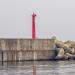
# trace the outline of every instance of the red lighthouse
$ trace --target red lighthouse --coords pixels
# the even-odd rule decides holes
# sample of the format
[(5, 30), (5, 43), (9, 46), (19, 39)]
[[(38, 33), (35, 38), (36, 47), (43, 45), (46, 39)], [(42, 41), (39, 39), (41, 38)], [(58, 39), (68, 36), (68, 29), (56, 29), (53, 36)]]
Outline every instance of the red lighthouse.
[(34, 40), (36, 37), (36, 32), (35, 21), (36, 14), (34, 12), (32, 15), (32, 39)]

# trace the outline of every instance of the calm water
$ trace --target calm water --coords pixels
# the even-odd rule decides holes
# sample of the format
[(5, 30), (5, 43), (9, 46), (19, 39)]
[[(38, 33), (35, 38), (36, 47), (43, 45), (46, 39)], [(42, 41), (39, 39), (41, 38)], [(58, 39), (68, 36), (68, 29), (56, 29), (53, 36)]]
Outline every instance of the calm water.
[(37, 69), (36, 73), (38, 73), (35, 75), (75, 75), (75, 61), (40, 61), (32, 62), (34, 61), (29, 61), (27, 62), (20, 62), (18, 63), (14, 62), (10, 63), (12, 62), (5, 63), (1, 63), (0, 61), (0, 75), (33, 75), (33, 72), (32, 67), (33, 63), (36, 64), (36, 71)]

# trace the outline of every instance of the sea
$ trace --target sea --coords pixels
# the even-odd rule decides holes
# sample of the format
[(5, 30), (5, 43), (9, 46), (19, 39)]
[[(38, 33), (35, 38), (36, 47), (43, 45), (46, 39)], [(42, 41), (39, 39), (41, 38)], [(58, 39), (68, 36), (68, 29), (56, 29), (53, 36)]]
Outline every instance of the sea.
[(0, 62), (0, 75), (75, 75), (75, 61), (73, 60), (67, 60), (69, 61), (65, 60), (67, 61), (29, 61), (15, 62)]

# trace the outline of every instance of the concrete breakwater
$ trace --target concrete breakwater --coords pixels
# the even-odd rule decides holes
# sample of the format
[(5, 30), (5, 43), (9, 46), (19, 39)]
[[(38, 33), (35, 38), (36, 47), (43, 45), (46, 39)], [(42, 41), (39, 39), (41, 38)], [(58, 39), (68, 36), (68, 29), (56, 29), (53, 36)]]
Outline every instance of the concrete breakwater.
[(42, 60), (53, 59), (55, 56), (55, 50), (53, 50), (55, 46), (54, 45), (54, 40), (52, 39), (38, 39), (34, 40), (30, 39), (0, 39), (0, 61), (3, 61), (1, 62), (6, 61), (18, 61), (33, 60)]
[(63, 42), (59, 40), (55, 37), (54, 37), (50, 39), (34, 39), (36, 40), (28, 39), (0, 39), (0, 60), (1, 62), (6, 61), (18, 61), (33, 60), (46, 60), (53, 59), (51, 60), (55, 59), (55, 60), (59, 59), (63, 60), (61, 59), (75, 59), (75, 42), (73, 41), (69, 41)]

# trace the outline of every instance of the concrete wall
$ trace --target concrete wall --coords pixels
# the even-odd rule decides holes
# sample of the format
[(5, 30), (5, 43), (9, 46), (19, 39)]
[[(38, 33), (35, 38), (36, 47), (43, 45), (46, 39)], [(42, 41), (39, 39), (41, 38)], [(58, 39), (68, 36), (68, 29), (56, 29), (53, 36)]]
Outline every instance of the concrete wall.
[(55, 50), (53, 50), (54, 46), (54, 41), (50, 39), (38, 39), (34, 40), (30, 39), (0, 39), (0, 61), (16, 61), (31, 60), (40, 60), (49, 59), (53, 58), (55, 54)]

